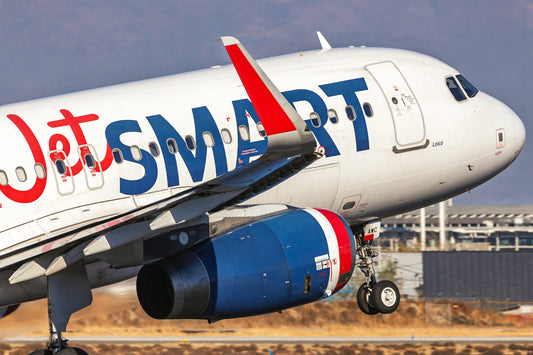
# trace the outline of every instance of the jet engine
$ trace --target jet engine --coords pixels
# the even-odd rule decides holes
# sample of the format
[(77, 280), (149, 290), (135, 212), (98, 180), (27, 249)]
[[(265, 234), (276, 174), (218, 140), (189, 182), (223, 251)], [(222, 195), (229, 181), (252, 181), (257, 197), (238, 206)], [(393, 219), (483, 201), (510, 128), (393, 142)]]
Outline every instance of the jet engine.
[(272, 217), (266, 217), (236, 228), (213, 238), (208, 242), (177, 255), (144, 266), (138, 274), (137, 285), (138, 298), (143, 308), (151, 317), (159, 319), (176, 319), (180, 318), (217, 320), (221, 319), (256, 315), (277, 311), (318, 300), (331, 295), (341, 289), (349, 280), (354, 269), (356, 252), (354, 237), (348, 224), (338, 215), (328, 210), (310, 209), (294, 209)]

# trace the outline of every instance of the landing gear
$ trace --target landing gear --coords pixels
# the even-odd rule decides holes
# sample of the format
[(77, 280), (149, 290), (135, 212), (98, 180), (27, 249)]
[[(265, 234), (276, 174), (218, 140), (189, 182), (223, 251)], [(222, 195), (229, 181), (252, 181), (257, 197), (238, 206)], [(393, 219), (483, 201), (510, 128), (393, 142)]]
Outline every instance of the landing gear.
[(86, 352), (81, 349), (77, 348), (75, 348), (67, 347), (55, 353), (51, 352), (53, 351), (48, 349), (43, 349), (37, 350), (29, 354), (30, 355), (88, 355)]
[(369, 315), (374, 315), (380, 312), (374, 307), (371, 290), (366, 283), (360, 284), (357, 294), (357, 302), (359, 307), (362, 312)]
[(84, 265), (81, 261), (61, 271), (48, 276), (48, 314), (50, 335), (45, 349), (39, 349), (29, 354), (32, 355), (88, 355), (86, 352), (78, 348), (68, 347), (67, 340), (62, 337), (62, 332), (66, 331), (66, 327), (72, 313), (73, 313), (91, 304), (92, 300), (92, 295)]
[[(357, 265), (364, 275), (366, 280), (359, 288), (357, 292), (357, 303), (362, 312), (369, 315), (374, 315), (378, 313), (388, 314), (394, 312), (400, 304), (400, 294), (398, 288), (392, 281), (386, 280), (377, 282), (372, 259), (378, 255), (377, 251), (371, 247), (371, 241), (374, 237), (374, 234), (362, 229), (353, 232), (356, 240), (357, 254)], [(373, 232), (380, 228), (378, 223), (374, 222), (372, 228)], [(371, 234), (371, 238), (367, 237)]]
[(373, 287), (372, 294), (371, 293), (374, 307), (381, 313), (387, 314), (391, 313), (395, 311), (399, 305), (400, 301), (400, 296), (399, 291), (396, 285), (392, 281), (384, 280), (379, 282)]

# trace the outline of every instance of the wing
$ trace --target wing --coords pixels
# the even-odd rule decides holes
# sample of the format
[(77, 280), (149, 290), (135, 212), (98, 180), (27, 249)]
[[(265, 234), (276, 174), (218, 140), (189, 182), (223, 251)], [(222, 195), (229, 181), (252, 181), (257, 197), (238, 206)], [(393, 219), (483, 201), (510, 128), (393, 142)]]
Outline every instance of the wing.
[(165, 228), (241, 202), (268, 189), (304, 168), (321, 156), (315, 152), (316, 144), (315, 139), (303, 120), (237, 39), (233, 37), (222, 37), (222, 41), (255, 109), (268, 137), (267, 149), (264, 155), (257, 160), (188, 190), (143, 207), (109, 218), (80, 227), (76, 226), (49, 236), (45, 243), (6, 255), (0, 261), (0, 270), (8, 267), (17, 269), (9, 279), (12, 284), (56, 273), (86, 257), (117, 248), (158, 235)]

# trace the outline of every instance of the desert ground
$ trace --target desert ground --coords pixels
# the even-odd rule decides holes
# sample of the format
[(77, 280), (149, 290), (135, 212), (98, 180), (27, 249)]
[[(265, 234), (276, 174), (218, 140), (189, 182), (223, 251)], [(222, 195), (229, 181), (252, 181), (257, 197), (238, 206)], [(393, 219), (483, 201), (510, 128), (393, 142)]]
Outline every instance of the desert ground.
[[(198, 335), (225, 337), (229, 335), (234, 336), (361, 336), (383, 337), (398, 336), (420, 337), (425, 336), (524, 336), (533, 339), (533, 324), (510, 321), (498, 312), (478, 309), (466, 304), (445, 302), (426, 303), (422, 301), (404, 300), (396, 312), (389, 315), (366, 316), (359, 310), (354, 300), (333, 300), (319, 302), (268, 315), (238, 319), (223, 320), (209, 325), (205, 320), (155, 320), (146, 315), (140, 306), (131, 285), (119, 288), (102, 290), (95, 292), (92, 305), (76, 313), (72, 317), (65, 337), (90, 335), (151, 336), (173, 336), (181, 340), (174, 344), (141, 344), (137, 345), (103, 344), (69, 344), (81, 347), (90, 354), (302, 354), (338, 354), (427, 355), (462, 354), (466, 355), (493, 354), (533, 355), (533, 344), (501, 344), (496, 345), (440, 343), (424, 344), (411, 343), (405, 344), (308, 344), (300, 345), (278, 344), (252, 344), (238, 345), (216, 344), (193, 344), (187, 341), (187, 337)], [(13, 314), (0, 321), (0, 355), (17, 354), (26, 354), (38, 348), (40, 344), (11, 344), (1, 339), (24, 336), (42, 337), (44, 344), (47, 334), (46, 301), (40, 300), (24, 304)]]

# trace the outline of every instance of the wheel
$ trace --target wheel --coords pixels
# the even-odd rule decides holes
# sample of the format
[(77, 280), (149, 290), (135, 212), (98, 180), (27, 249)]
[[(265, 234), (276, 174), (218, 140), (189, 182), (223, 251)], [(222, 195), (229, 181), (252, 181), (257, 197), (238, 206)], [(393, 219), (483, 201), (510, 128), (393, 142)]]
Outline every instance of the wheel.
[(357, 292), (357, 303), (362, 312), (369, 315), (374, 315), (378, 313), (379, 311), (370, 304), (369, 301), (371, 301), (371, 295), (366, 285), (366, 283), (362, 283), (364, 284), (361, 284)]
[(69, 347), (65, 348), (56, 353), (55, 355), (88, 355), (88, 353), (81, 349), (73, 347)]
[(373, 302), (373, 306), (380, 312), (386, 314), (392, 313), (396, 310), (399, 305), (400, 301), (400, 294), (398, 288), (392, 281), (384, 280), (377, 283), (373, 288), (371, 297)]
[(73, 347), (68, 347), (61, 350), (54, 354), (53, 354), (52, 350), (46, 349), (42, 349), (36, 350), (29, 354), (30, 355), (88, 355), (88, 353), (81, 349)]
[(30, 355), (53, 355), (52, 351), (47, 349), (38, 349), (40, 350), (36, 350), (29, 354)]

